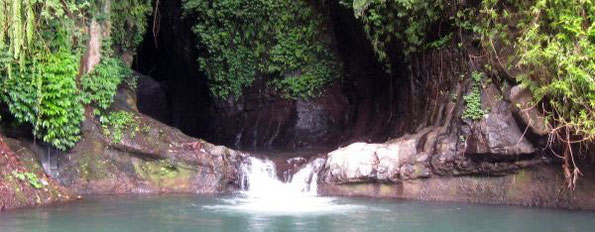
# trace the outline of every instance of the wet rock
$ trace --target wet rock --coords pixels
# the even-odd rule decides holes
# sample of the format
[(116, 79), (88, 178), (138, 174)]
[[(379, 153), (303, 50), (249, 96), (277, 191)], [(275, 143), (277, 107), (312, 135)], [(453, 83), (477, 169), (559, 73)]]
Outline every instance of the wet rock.
[(512, 104), (512, 108), (514, 113), (520, 116), (524, 124), (530, 128), (532, 132), (539, 135), (544, 136), (548, 134), (547, 127), (544, 121), (544, 117), (533, 105), (533, 97), (529, 90), (526, 89), (519, 85), (513, 87), (510, 91), (510, 100)]
[[(57, 158), (57, 167), (49, 171), (52, 176), (65, 187), (79, 194), (118, 194), (141, 193), (213, 193), (226, 192), (238, 187), (239, 166), (245, 154), (222, 146), (216, 146), (205, 141), (187, 136), (177, 129), (166, 125), (134, 110), (135, 102), (130, 96), (135, 96), (127, 89), (121, 89), (116, 97), (111, 110), (124, 110), (134, 115), (134, 126), (130, 127), (123, 131), (122, 140), (115, 142), (112, 137), (105, 135), (97, 119), (88, 117), (82, 125), (82, 139), (69, 151), (56, 154)], [(17, 149), (21, 151), (39, 155), (46, 150), (31, 141), (25, 141)]]
[(414, 200), (468, 202), (488, 204), (507, 204), (529, 206), (552, 207), (575, 209), (595, 209), (595, 199), (593, 195), (595, 191), (595, 170), (590, 169), (575, 191), (565, 188), (565, 179), (558, 165), (542, 164), (504, 176), (446, 176), (435, 176), (431, 178), (427, 178), (404, 180), (398, 183), (375, 183), (371, 182), (363, 183), (344, 184), (322, 183), (319, 187), (320, 194), (327, 196), (355, 196), (393, 198)]
[(244, 93), (244, 97), (240, 98), (237, 102), (217, 101), (214, 118), (209, 122), (208, 134), (203, 132), (204, 138), (230, 146), (248, 150), (263, 149), (273, 149), (283, 151), (328, 149), (328, 147), (333, 147), (340, 143), (345, 133), (352, 113), (347, 99), (337, 90), (332, 90), (321, 96), (307, 101), (286, 99), (279, 95), (267, 94), (265, 90), (257, 88), (253, 88)]
[(502, 96), (498, 89), (491, 85), (483, 90), (483, 95), (485, 100), (483, 106), (490, 110), (488, 114), (478, 122), (471, 122), (469, 128), (471, 135), (466, 137), (467, 154), (490, 154), (506, 156), (513, 156), (517, 155), (530, 154), (535, 152), (535, 148), (525, 137), (524, 133), (520, 129), (512, 115), (509, 104), (501, 99)]
[(168, 123), (170, 116), (168, 112), (170, 112), (168, 106), (166, 92), (166, 88), (158, 82), (147, 76), (142, 75), (138, 75), (138, 87), (136, 92), (138, 101), (137, 102), (138, 110), (151, 117), (155, 119), (163, 122)]
[(399, 169), (399, 147), (390, 145), (380, 144), (355, 143), (348, 146), (332, 152), (328, 154), (328, 158), (325, 167), (327, 171), (326, 180), (335, 183), (353, 183), (367, 181), (392, 181), (398, 179)]
[(6, 210), (64, 202), (74, 199), (72, 192), (61, 186), (54, 180), (44, 173), (43, 167), (38, 163), (36, 154), (29, 152), (24, 149), (20, 149), (15, 152), (12, 150), (21, 146), (20, 142), (12, 139), (8, 139), (0, 135), (0, 212)]

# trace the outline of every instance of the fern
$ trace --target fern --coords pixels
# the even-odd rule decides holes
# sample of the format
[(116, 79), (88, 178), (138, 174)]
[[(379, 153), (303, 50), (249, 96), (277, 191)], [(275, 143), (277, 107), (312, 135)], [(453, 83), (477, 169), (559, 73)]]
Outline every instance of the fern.
[[(118, 85), (125, 77), (129, 76), (130, 70), (110, 53), (105, 53), (101, 62), (95, 71), (81, 78), (81, 84), (77, 82), (79, 63), (78, 58), (82, 52), (84, 43), (87, 39), (84, 29), (79, 23), (86, 21), (86, 17), (96, 17), (89, 10), (95, 5), (104, 3), (104, 1), (52, 0), (43, 1), (34, 0), (0, 0), (0, 52), (0, 100), (6, 104), (11, 115), (20, 123), (26, 123), (33, 126), (33, 135), (61, 150), (70, 149), (80, 138), (80, 125), (84, 117), (83, 103), (87, 103), (103, 110), (107, 109), (112, 102)], [(123, 32), (129, 24), (115, 23), (113, 30)], [(138, 4), (142, 3), (135, 1), (113, 1), (118, 7), (125, 3)], [(120, 16), (125, 17), (129, 8), (118, 8)], [(143, 23), (137, 26), (145, 28)], [(140, 22), (145, 19), (135, 19)], [(81, 89), (76, 85), (80, 84)]]

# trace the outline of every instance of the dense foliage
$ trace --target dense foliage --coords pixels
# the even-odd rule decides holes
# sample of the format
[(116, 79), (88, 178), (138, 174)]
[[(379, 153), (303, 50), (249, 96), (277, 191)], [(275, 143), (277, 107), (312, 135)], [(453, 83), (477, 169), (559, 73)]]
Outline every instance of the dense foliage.
[(102, 59), (99, 65), (92, 71), (82, 77), (81, 82), (83, 98), (82, 99), (84, 104), (92, 104), (101, 110), (107, 110), (113, 101), (113, 97), (115, 96), (118, 87), (121, 82), (132, 75), (131, 71), (120, 59), (109, 57)]
[(187, 13), (197, 17), (193, 30), (209, 55), (199, 57), (200, 67), (207, 75), (211, 83), (212, 94), (220, 98), (237, 97), (241, 96), (243, 88), (251, 86), (257, 78), (269, 78), (271, 86), (276, 88), (286, 96), (292, 98), (306, 98), (316, 96), (322, 87), (339, 77), (341, 68), (339, 62), (330, 49), (330, 44), (322, 16), (306, 1), (276, 0), (225, 0), (221, 1), (185, 0), (184, 7)]
[(1, 17), (5, 19), (0, 29), (0, 47), (8, 47), (8, 54), (0, 64), (0, 71), (2, 90), (0, 97), (8, 106), (9, 110), (18, 122), (33, 124), (33, 133), (38, 137), (60, 149), (65, 149), (74, 145), (79, 138), (79, 125), (83, 118), (83, 108), (79, 103), (78, 90), (76, 86), (76, 76), (78, 72), (78, 52), (76, 41), (81, 38), (81, 33), (70, 27), (75, 23), (66, 13), (80, 12), (86, 4), (75, 4), (72, 0), (63, 5), (60, 1), (29, 1), (1, 0), (0, 5)]
[(442, 17), (441, 13), (443, 9), (443, 0), (341, 0), (342, 4), (352, 9), (356, 18), (360, 19), (364, 26), (364, 29), (380, 61), (386, 62), (390, 52), (399, 52), (392, 49), (391, 51), (391, 46), (400, 45), (402, 50), (403, 54), (407, 55), (411, 53), (417, 52), (429, 47), (437, 47), (444, 43), (450, 38), (450, 34), (445, 35), (441, 38), (435, 41), (430, 41), (428, 35), (432, 28), (431, 26)]
[[(540, 0), (528, 9), (531, 13), (527, 16), (527, 22), (518, 41), (518, 47), (517, 54), (519, 58), (518, 66), (523, 72), (517, 78), (532, 90), (536, 99), (544, 99), (552, 107), (552, 112), (547, 112), (549, 122), (558, 127), (562, 126), (567, 127), (575, 134), (580, 135), (584, 140), (595, 141), (595, 2), (583, 0), (564, 1), (560, 0)], [(528, 18), (534, 18), (530, 22)], [(552, 128), (553, 132), (558, 129)]]
[[(520, 83), (531, 90), (535, 99), (535, 105), (543, 111), (550, 135), (549, 144), (563, 144), (564, 150), (562, 156), (564, 160), (563, 168), (570, 188), (576, 187), (576, 181), (581, 174), (573, 151), (580, 147), (572, 144), (580, 143), (588, 146), (579, 146), (588, 149), (595, 139), (595, 2), (588, 0), (551, 0), (507, 1), (483, 0), (481, 4), (482, 11), (477, 20), (476, 30), (482, 35), (483, 46), (508, 73), (512, 73)], [(510, 55), (498, 53), (498, 46), (513, 47)]]
[[(103, 6), (110, 0), (0, 0), (0, 100), (7, 105), (10, 113), (19, 123), (27, 123), (33, 126), (33, 133), (44, 141), (60, 149), (65, 150), (73, 146), (80, 138), (80, 124), (84, 119), (84, 104), (90, 104), (102, 110), (107, 109), (111, 103), (118, 84), (129, 74), (129, 70), (111, 53), (107, 52), (96, 70), (80, 78), (79, 69), (79, 60), (85, 49), (87, 38), (87, 25), (92, 19), (105, 20), (105, 13)], [(132, 29), (142, 33), (145, 21), (140, 14), (150, 7), (150, 3), (128, 0), (115, 2), (114, 6), (117, 14), (128, 15), (131, 11), (136, 18), (124, 17), (112, 17), (125, 20), (115, 20), (111, 27), (117, 35), (125, 30)], [(124, 47), (138, 43), (139, 38), (118, 37), (106, 39), (107, 44), (113, 43)]]
[(121, 51), (134, 51), (141, 42), (146, 31), (147, 25), (146, 15), (150, 13), (152, 9), (152, 0), (118, 0), (112, 2), (110, 17), (110, 22), (112, 26), (112, 37), (114, 45)]

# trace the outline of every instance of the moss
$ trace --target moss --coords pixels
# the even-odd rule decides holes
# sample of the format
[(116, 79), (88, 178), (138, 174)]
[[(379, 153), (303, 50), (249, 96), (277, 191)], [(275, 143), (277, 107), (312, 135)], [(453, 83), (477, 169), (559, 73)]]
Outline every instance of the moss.
[(426, 172), (428, 172), (424, 164), (420, 163), (416, 163), (414, 166), (414, 171), (413, 175), (416, 177), (419, 177), (426, 176)]
[(378, 193), (379, 193), (380, 196), (385, 196), (385, 197), (389, 196), (393, 196), (397, 195), (396, 189), (394, 185), (386, 184), (380, 184)]
[(102, 179), (108, 176), (109, 164), (106, 159), (101, 159), (99, 154), (104, 154), (104, 147), (102, 143), (96, 140), (87, 151), (81, 153), (77, 160), (80, 168), (79, 171), (82, 178), (88, 180), (97, 180)]
[(531, 177), (528, 171), (524, 170), (520, 170), (520, 171), (511, 177), (512, 179), (511, 183), (508, 186), (506, 193), (506, 198), (511, 199), (521, 199), (525, 197), (524, 191), (525, 187), (531, 184)]
[(153, 185), (161, 188), (174, 189), (178, 189), (185, 188), (190, 181), (192, 176), (193, 171), (170, 163), (170, 162), (164, 160), (162, 161), (148, 161), (138, 160), (133, 163), (134, 165), (135, 171), (140, 178), (149, 181)]
[(21, 203), (27, 203), (28, 198), (26, 196), (21, 187), (21, 185), (17, 179), (10, 175), (6, 175), (4, 179), (5, 180), (6, 180), (9, 186), (13, 186), (9, 189), (12, 189), (16, 200)]

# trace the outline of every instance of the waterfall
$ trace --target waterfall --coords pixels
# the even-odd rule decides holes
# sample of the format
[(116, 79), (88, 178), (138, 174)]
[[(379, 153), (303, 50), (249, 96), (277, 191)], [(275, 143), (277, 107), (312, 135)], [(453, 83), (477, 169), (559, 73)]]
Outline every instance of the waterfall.
[(242, 191), (230, 198), (221, 199), (223, 204), (203, 206), (208, 209), (233, 211), (252, 214), (271, 214), (275, 215), (296, 214), (305, 214), (309, 215), (319, 213), (344, 213), (362, 208), (357, 205), (344, 204), (335, 198), (327, 197), (321, 197), (317, 195), (318, 185), (318, 174), (325, 162), (325, 159), (316, 159), (303, 165), (301, 169), (289, 177), (287, 182), (283, 182), (277, 177), (275, 163), (269, 160), (250, 157), (247, 161), (241, 165), (241, 170), (240, 183)]
[(277, 171), (274, 163), (269, 160), (263, 160), (252, 157), (250, 157), (248, 161), (241, 166), (242, 173), (241, 180), (242, 193), (250, 197), (270, 197), (270, 195), (305, 196), (317, 196), (317, 178), (319, 169), (324, 163), (324, 159), (317, 159), (305, 165), (297, 172), (293, 175), (287, 183), (282, 182), (276, 175)]

